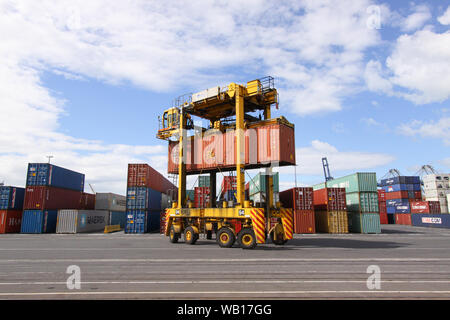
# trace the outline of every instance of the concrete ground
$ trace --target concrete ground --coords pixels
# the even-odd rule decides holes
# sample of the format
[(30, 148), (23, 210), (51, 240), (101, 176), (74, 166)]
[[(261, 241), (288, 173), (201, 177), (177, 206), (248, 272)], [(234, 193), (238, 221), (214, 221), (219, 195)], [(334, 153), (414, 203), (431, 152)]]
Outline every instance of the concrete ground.
[[(85, 234), (69, 235), (47, 234), (42, 235), (12, 234), (0, 234), (0, 299), (266, 299), (325, 299), (380, 299), (384, 298), (417, 299), (450, 299), (450, 229), (437, 229), (385, 224), (382, 228), (382, 234), (374, 235), (349, 234), (335, 235), (323, 234), (295, 235), (295, 239), (281, 247), (270, 244), (260, 245), (255, 250), (243, 250), (237, 247), (227, 249), (221, 248), (213, 241), (201, 239), (193, 246), (183, 243), (171, 244), (165, 236), (157, 234), (127, 235), (122, 232), (110, 234)], [(71, 264), (80, 267), (81, 288), (68, 289), (67, 281), (71, 275), (65, 272)], [(372, 271), (377, 269), (381, 270), (379, 287), (373, 286), (377, 277)]]

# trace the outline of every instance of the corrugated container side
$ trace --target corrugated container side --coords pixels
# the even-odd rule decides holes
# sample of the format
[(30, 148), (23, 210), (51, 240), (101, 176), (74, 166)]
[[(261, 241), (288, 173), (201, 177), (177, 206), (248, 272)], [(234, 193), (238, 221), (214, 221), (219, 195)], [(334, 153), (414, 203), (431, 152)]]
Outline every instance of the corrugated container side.
[(161, 202), (162, 196), (161, 192), (149, 188), (143, 187), (128, 187), (127, 194), (127, 210), (131, 209), (135, 209), (146, 210), (144, 209), (153, 210), (161, 210)]
[(313, 195), (314, 193), (313, 188), (305, 187), (298, 187), (296, 188), (292, 188), (279, 193), (280, 201), (285, 208), (292, 208), (295, 210), (314, 210), (313, 203)]
[(315, 190), (314, 189), (313, 198), (314, 209), (333, 211), (347, 211), (346, 199), (346, 195), (345, 188), (327, 188), (323, 189)]
[(46, 163), (29, 163), (28, 167), (27, 176), (27, 186), (48, 186), (73, 190), (84, 192), (85, 175), (77, 172), (54, 165)]
[(25, 192), (24, 188), (5, 186), (0, 186), (0, 210), (23, 210), (23, 205)]
[(169, 194), (170, 190), (178, 190), (172, 183), (156, 170), (147, 164), (128, 164), (128, 170), (127, 187), (145, 187), (164, 193)]
[(110, 213), (108, 211), (100, 210), (59, 210), (58, 215), (56, 233), (86, 233), (93, 232), (104, 231), (105, 226), (109, 225), (109, 217)]
[(126, 212), (124, 211), (110, 211), (109, 214), (109, 225), (120, 225), (121, 230), (122, 229), (125, 228), (126, 218)]
[(348, 220), (347, 211), (321, 211), (315, 210), (315, 222), (316, 232), (329, 233), (348, 233)]
[(380, 224), (389, 224), (388, 215), (387, 213), (381, 213), (380, 211)]
[(440, 206), (440, 202), (438, 201), (427, 201), (429, 205), (430, 211), (430, 213), (435, 214), (440, 214), (441, 212)]
[(408, 213), (396, 213), (395, 216), (395, 224), (406, 225), (411, 225), (411, 217), (412, 215)]
[(377, 192), (377, 188), (376, 173), (363, 173), (359, 172), (350, 175), (338, 178), (331, 180), (326, 183), (327, 187), (332, 188), (345, 188), (347, 193), (356, 192)]
[(411, 213), (415, 213), (413, 214), (420, 213), (430, 213), (429, 203), (426, 201), (410, 201), (410, 203)]
[(395, 192), (386, 192), (385, 196), (386, 200), (396, 199), (400, 199), (401, 198), (406, 199), (410, 198), (408, 191), (399, 191)]
[(36, 234), (45, 233), (55, 233), (56, 229), (57, 217), (57, 210), (24, 210), (22, 217), (21, 233), (38, 233)]
[(375, 213), (379, 212), (378, 197), (378, 192), (356, 192), (354, 193), (346, 193), (347, 207), (348, 211), (365, 213)]
[(415, 214), (411, 216), (411, 224), (414, 226), (424, 227), (445, 228), (450, 228), (450, 215), (448, 214)]
[(139, 234), (146, 233), (159, 230), (160, 226), (160, 210), (127, 210), (127, 217), (125, 228), (125, 233), (129, 234), (132, 233)]
[(24, 205), (24, 209), (46, 210), (71, 209), (82, 209), (82, 193), (78, 191), (71, 190), (52, 187), (38, 186), (33, 186), (31, 187), (27, 187), (25, 196)]
[(22, 215), (22, 210), (0, 210), (0, 234), (9, 233), (19, 233), (20, 231)]
[(349, 231), (353, 233), (366, 233), (364, 234), (373, 233), (377, 234), (381, 233), (380, 218), (379, 213), (366, 213), (348, 212), (349, 226)]
[[(266, 192), (267, 187), (266, 186), (266, 179), (267, 175), (262, 173), (258, 173), (254, 178), (249, 181), (249, 192), (250, 196), (254, 194), (262, 192)], [(273, 192), (279, 192), (279, 174), (278, 172), (274, 172), (272, 182), (273, 180)]]
[(311, 234), (316, 232), (315, 229), (315, 215), (314, 210), (294, 210), (294, 233), (301, 234)]
[(95, 210), (120, 211), (123, 212), (127, 211), (126, 210), (126, 196), (110, 193), (96, 193), (95, 202)]

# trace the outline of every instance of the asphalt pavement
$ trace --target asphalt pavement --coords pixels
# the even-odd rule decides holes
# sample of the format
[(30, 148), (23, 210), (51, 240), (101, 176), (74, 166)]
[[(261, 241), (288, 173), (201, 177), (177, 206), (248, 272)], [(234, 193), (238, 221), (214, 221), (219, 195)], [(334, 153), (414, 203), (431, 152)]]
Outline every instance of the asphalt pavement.
[(0, 299), (240, 299), (450, 299), (450, 229), (440, 229), (393, 225), (383, 225), (381, 234), (320, 234), (298, 235), (284, 246), (276, 246), (272, 244), (259, 245), (253, 250), (244, 250), (236, 246), (228, 249), (220, 248), (215, 241), (200, 239), (194, 246), (183, 243), (171, 244), (165, 236), (158, 234), (128, 235), (123, 233), (62, 235), (56, 234), (0, 234)]

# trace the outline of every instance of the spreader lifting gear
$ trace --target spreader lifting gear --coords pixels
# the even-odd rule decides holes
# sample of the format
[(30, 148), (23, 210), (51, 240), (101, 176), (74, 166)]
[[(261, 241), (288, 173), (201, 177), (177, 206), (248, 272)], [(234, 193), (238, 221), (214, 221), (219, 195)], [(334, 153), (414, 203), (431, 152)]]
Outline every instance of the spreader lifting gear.
[[(264, 244), (269, 237), (274, 244), (283, 245), (293, 237), (293, 213), (291, 208), (281, 208), (280, 202), (274, 203), (272, 169), (266, 168), (267, 199), (265, 208), (256, 208), (245, 196), (245, 171), (244, 136), (243, 131), (249, 124), (253, 125), (271, 120), (271, 108), (274, 104), (278, 109), (278, 94), (272, 77), (267, 77), (248, 82), (246, 86), (232, 83), (225, 87), (215, 87), (188, 96), (184, 99), (178, 99), (176, 106), (165, 111), (160, 122), (157, 138), (165, 140), (177, 140), (179, 145), (178, 176), (178, 199), (173, 203), (172, 208), (166, 209), (166, 218), (165, 235), (169, 237), (170, 242), (175, 243), (183, 236), (186, 244), (194, 245), (201, 235), (205, 233), (206, 239), (211, 240), (214, 232), (216, 240), (220, 247), (229, 248), (237, 241), (240, 246), (245, 249), (255, 248), (257, 244)], [(236, 176), (237, 180), (236, 203), (234, 207), (228, 207), (226, 201), (221, 208), (216, 207), (216, 174), (219, 170), (210, 173), (210, 184), (211, 196), (208, 208), (193, 208), (192, 203), (186, 204), (186, 165), (183, 160), (187, 138), (187, 131), (193, 128), (192, 115), (209, 120), (210, 128), (223, 129), (234, 129), (236, 138)], [(250, 114), (261, 111), (264, 119)], [(236, 221), (240, 222), (241, 228), (238, 233), (236, 229)], [(202, 133), (208, 128), (201, 128)], [(233, 124), (230, 119), (236, 120)]]

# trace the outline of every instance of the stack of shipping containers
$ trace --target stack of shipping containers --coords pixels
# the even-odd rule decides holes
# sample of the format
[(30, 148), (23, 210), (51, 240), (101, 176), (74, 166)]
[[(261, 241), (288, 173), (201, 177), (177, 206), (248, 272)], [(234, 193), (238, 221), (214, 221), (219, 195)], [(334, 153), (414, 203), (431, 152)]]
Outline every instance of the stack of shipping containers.
[(348, 217), (349, 231), (353, 233), (380, 233), (381, 231), (379, 211), (378, 196), (376, 176), (376, 173), (372, 173), (356, 173), (339, 178), (334, 179), (327, 182), (327, 187), (336, 188), (345, 188)]
[(396, 225), (397, 224), (411, 225), (411, 212), (410, 201), (420, 201), (422, 198), (420, 180), (419, 176), (398, 176), (396, 177), (381, 180), (381, 187), (385, 192), (387, 212), (389, 219), (394, 220)]
[(66, 169), (47, 163), (30, 163), (28, 166), (25, 195), (24, 200), (24, 208), (21, 227), (21, 233), (53, 233), (56, 231), (57, 213), (57, 209), (94, 209), (87, 206), (95, 204), (91, 201), (92, 197), (83, 193), (85, 177), (83, 174)]
[(120, 225), (120, 227), (124, 229), (125, 223), (126, 197), (111, 193), (97, 193), (94, 206), (96, 210), (86, 210), (64, 209), (58, 210), (56, 233), (83, 233), (104, 231), (105, 227), (109, 225)]
[(160, 227), (160, 215), (162, 211), (162, 193), (169, 194), (174, 194), (176, 189), (174, 185), (157, 171), (146, 164), (128, 164), (128, 176), (126, 206), (126, 218), (125, 233), (145, 233), (153, 231), (157, 231)]
[(348, 219), (345, 192), (345, 188), (319, 188), (325, 184), (318, 185), (313, 194), (313, 198), (315, 225), (316, 232), (327, 233), (348, 233)]
[(380, 220), (380, 224), (392, 224), (394, 223), (393, 219), (392, 221), (389, 221), (388, 215), (387, 212), (386, 197), (386, 193), (383, 189), (379, 189), (378, 192), (378, 201)]
[(205, 208), (209, 207), (210, 201), (210, 177), (208, 176), (199, 176), (198, 179), (198, 187), (194, 187), (194, 207), (197, 208)]
[(294, 216), (294, 233), (300, 234), (305, 233), (315, 233), (315, 221), (314, 217), (313, 194), (313, 188), (305, 187), (298, 187), (296, 188), (292, 188), (279, 193), (280, 201), (285, 208), (292, 208)]
[(440, 205), (441, 213), (445, 214), (449, 213), (449, 207), (448, 198), (450, 198), (450, 174), (431, 174), (423, 176), (424, 196), (427, 201), (439, 201)]
[[(267, 191), (266, 183), (266, 179), (267, 175), (263, 173), (258, 173), (254, 178), (249, 181), (249, 199), (253, 202), (256, 207), (264, 207), (266, 202), (266, 189)], [(279, 173), (274, 171), (272, 180), (273, 182), (273, 199), (274, 203), (280, 202), (279, 193)]]
[(23, 209), (23, 205), (25, 190), (24, 188), (13, 187), (7, 186), (0, 186), (0, 233), (16, 233), (20, 232), (21, 222)]

